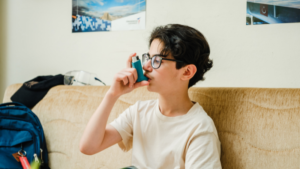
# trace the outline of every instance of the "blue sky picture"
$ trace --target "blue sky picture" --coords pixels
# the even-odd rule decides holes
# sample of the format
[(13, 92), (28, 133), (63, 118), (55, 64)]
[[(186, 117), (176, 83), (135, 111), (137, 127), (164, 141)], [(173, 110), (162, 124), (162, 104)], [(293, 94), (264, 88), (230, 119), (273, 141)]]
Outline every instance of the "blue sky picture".
[(291, 23), (300, 22), (300, 0), (247, 0), (246, 19), (246, 25), (251, 25), (251, 24), (255, 25), (266, 24), (289, 23)]
[(135, 14), (146, 11), (146, 0), (72, 0), (72, 32), (83, 32), (106, 31), (111, 31), (112, 27), (112, 21)]
[(89, 16), (94, 17), (102, 17), (104, 13), (108, 13), (112, 16), (115, 16), (122, 17), (134, 14), (146, 10), (146, 0), (72, 0), (72, 4), (73, 8), (72, 15), (76, 15), (76, 14)]
[(296, 8), (300, 9), (300, 0), (247, 0), (247, 2), (251, 2), (255, 3), (266, 4), (278, 6), (290, 7), (291, 8)]

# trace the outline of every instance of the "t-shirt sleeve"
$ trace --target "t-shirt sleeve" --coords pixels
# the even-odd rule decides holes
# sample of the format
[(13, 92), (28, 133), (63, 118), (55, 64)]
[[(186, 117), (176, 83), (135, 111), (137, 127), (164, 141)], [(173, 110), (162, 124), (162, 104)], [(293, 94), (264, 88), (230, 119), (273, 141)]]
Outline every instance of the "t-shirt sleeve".
[(205, 133), (199, 133), (195, 135), (190, 143), (186, 155), (185, 169), (221, 169), (220, 152), (220, 144), (219, 140), (216, 135), (212, 132), (207, 132)]
[(129, 107), (123, 112), (114, 120), (110, 123), (119, 133), (121, 135), (122, 139), (118, 144), (121, 149), (125, 152), (129, 151), (132, 147), (133, 131), (133, 121), (134, 111), (133, 113), (134, 108), (132, 108), (136, 105), (133, 105)]

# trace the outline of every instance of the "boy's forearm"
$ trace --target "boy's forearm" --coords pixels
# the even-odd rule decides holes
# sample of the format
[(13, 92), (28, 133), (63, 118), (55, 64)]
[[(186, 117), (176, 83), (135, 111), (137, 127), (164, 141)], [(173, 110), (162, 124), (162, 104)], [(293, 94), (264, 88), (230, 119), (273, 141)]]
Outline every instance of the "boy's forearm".
[(108, 91), (97, 109), (90, 119), (86, 127), (83, 135), (80, 142), (80, 151), (86, 154), (92, 154), (97, 153), (97, 151), (101, 144), (104, 137), (107, 121), (111, 111), (115, 103), (119, 97), (113, 95)]

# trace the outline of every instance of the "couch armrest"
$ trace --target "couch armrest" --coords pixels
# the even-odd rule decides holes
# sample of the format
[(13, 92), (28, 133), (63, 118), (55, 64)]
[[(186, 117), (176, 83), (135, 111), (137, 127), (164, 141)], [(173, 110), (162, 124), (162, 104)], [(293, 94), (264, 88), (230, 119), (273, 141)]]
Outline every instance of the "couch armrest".
[(13, 94), (24, 84), (20, 83), (17, 83), (19, 84), (14, 84), (7, 87), (5, 91), (3, 99), (3, 103), (7, 102), (11, 102), (11, 99), (10, 99)]

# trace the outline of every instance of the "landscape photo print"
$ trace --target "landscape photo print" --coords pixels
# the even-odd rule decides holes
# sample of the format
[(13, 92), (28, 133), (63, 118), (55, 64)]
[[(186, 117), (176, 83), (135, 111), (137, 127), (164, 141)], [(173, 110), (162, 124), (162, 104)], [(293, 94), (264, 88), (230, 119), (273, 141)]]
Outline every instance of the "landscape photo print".
[(300, 22), (300, 0), (247, 0), (246, 21), (246, 25), (253, 25), (270, 24), (287, 23), (291, 23)]
[(146, 0), (72, 0), (72, 32), (84, 32), (107, 31), (132, 30), (136, 30), (145, 29), (146, 17)]

